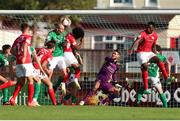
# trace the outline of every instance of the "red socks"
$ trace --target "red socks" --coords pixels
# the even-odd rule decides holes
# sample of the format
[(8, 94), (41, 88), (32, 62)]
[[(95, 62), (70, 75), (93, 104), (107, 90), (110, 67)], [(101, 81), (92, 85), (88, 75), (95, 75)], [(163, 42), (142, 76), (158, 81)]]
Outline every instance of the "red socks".
[(160, 71), (161, 71), (164, 78), (167, 79), (168, 78), (168, 74), (166, 70), (165, 66), (163, 62), (159, 62), (158, 65), (160, 69)]
[(142, 76), (144, 85), (144, 89), (147, 90), (148, 88), (148, 71), (142, 71)]
[(76, 68), (75, 71), (75, 78), (80, 78), (80, 72), (81, 74), (80, 69), (81, 68)]
[(23, 86), (23, 84), (19, 83), (16, 87), (14, 93), (13, 92), (13, 97), (11, 98), (15, 99), (19, 93), (21, 89)]
[(32, 84), (28, 84), (28, 103), (31, 103), (33, 99), (34, 91), (34, 85)]
[(57, 104), (55, 94), (53, 89), (54, 88), (48, 90), (48, 92), (50, 97), (53, 104), (54, 105), (56, 105)]
[(10, 80), (8, 82), (4, 83), (1, 85), (0, 84), (0, 89), (2, 89), (10, 87), (16, 84), (12, 82), (14, 81)]

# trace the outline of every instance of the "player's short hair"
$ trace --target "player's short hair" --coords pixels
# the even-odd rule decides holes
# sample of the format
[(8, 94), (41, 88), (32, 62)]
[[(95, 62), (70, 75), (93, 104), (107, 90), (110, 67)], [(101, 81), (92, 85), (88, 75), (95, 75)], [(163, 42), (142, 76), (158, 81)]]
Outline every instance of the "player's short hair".
[(44, 45), (49, 49), (51, 49), (55, 47), (56, 42), (52, 40), (53, 41), (49, 41)]
[(30, 28), (30, 26), (26, 23), (22, 23), (20, 27), (21, 31), (23, 31), (28, 28)]
[(6, 44), (2, 46), (2, 51), (4, 54), (6, 50), (11, 48), (12, 47), (8, 44)]
[(120, 56), (121, 54), (121, 53), (119, 49), (115, 49), (114, 51), (118, 53)]
[(160, 45), (156, 44), (156, 51), (160, 52), (162, 49)]
[(147, 23), (147, 26), (153, 25), (151, 26), (156, 27), (155, 23), (151, 21)]
[(84, 34), (84, 30), (80, 27), (75, 27), (77, 28), (72, 29), (72, 33), (75, 39), (83, 38), (85, 33)]

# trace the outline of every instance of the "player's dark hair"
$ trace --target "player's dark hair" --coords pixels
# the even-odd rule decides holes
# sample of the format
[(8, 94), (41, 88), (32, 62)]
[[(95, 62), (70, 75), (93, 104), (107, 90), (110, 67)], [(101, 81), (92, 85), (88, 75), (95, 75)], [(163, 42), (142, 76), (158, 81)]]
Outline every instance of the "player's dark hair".
[(121, 54), (121, 53), (119, 49), (115, 49), (114, 51), (118, 53), (120, 56)]
[(156, 51), (161, 52), (162, 49), (161, 46), (156, 44)]
[(149, 26), (151, 26), (151, 24), (154, 28), (156, 26), (154, 22), (151, 21), (146, 24)]
[(52, 40), (52, 41), (47, 42), (45, 45), (48, 49), (51, 49), (55, 47), (56, 42)]
[(22, 31), (23, 31), (28, 28), (31, 27), (26, 23), (22, 23), (20, 28), (21, 30)]
[(75, 39), (83, 38), (85, 33), (84, 34), (84, 30), (82, 28), (78, 27), (77, 27), (73, 29), (72, 32), (73, 35)]
[(6, 44), (2, 46), (2, 51), (4, 54), (6, 50), (11, 48), (11, 46), (7, 44)]

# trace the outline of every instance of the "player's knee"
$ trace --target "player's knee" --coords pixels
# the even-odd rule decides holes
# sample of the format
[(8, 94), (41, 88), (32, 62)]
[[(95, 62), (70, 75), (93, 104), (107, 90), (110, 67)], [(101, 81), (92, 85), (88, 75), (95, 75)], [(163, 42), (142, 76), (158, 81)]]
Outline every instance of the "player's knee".
[(156, 63), (159, 63), (160, 61), (160, 59), (156, 56), (155, 56), (150, 60)]
[(53, 84), (50, 82), (48, 83), (47, 84), (48, 88), (51, 89), (53, 88)]
[(143, 71), (147, 71), (148, 69), (148, 65), (146, 63), (141, 65), (141, 70)]

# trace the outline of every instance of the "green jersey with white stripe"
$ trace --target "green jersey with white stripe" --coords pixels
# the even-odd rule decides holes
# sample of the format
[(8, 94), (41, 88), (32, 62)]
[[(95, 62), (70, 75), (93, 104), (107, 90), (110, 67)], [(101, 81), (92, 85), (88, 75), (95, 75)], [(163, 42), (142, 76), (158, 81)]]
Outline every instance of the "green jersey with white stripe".
[(53, 57), (62, 56), (64, 56), (63, 45), (65, 41), (65, 38), (67, 34), (67, 32), (65, 31), (62, 33), (57, 33), (56, 31), (53, 31), (49, 32), (49, 33), (46, 41), (49, 42), (47, 41), (52, 41), (52, 40), (56, 42), (55, 50), (53, 52)]

